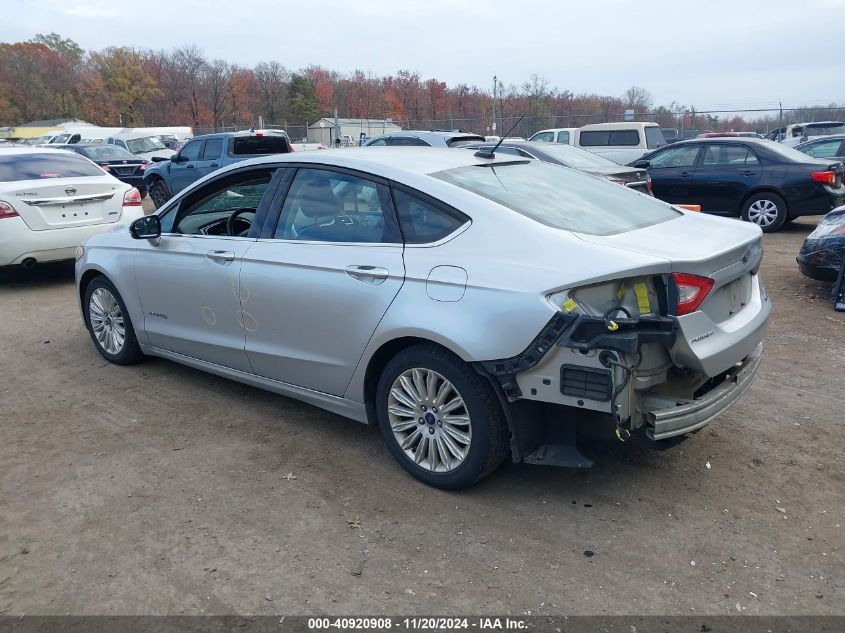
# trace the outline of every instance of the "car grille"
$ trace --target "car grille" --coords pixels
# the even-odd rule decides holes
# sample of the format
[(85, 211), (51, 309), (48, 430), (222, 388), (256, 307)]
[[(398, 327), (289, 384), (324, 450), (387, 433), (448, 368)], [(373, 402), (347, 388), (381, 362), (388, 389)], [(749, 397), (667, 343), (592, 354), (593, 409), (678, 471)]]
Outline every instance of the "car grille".
[(571, 365), (562, 365), (561, 370), (560, 390), (563, 395), (599, 401), (607, 401), (611, 399), (612, 384), (609, 370)]

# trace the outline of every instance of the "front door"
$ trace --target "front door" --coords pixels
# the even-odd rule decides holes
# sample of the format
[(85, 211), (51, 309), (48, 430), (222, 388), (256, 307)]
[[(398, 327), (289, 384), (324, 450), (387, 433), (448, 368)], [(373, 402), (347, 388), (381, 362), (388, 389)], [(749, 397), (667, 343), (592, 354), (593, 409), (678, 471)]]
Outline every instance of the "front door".
[(205, 141), (199, 139), (195, 139), (186, 144), (175, 157), (175, 160), (171, 160), (170, 171), (170, 179), (171, 193), (175, 195), (176, 193), (180, 192), (199, 178), (197, 166)]
[(150, 344), (158, 348), (246, 372), (252, 371), (244, 350), (244, 328), (249, 326), (240, 307), (243, 297), (239, 277), (243, 255), (255, 241), (248, 234), (263, 196), (269, 191), (273, 169), (255, 168), (231, 174), (207, 184), (187, 196), (177, 205), (162, 214), (162, 235), (157, 244), (152, 241), (141, 241), (136, 254), (135, 274), (144, 316), (145, 328)]
[(700, 204), (695, 198), (692, 189), (696, 160), (699, 150), (699, 144), (688, 144), (668, 148), (654, 155), (650, 159), (649, 173), (652, 178), (652, 190), (655, 197), (674, 204)]
[(341, 397), (373, 332), (404, 282), (403, 246), (385, 185), (357, 175), (318, 168), (299, 168), (286, 197), (272, 238), (258, 240), (246, 253), (241, 271), (241, 300), (245, 321), (247, 354), (255, 374)]
[(748, 190), (761, 179), (762, 167), (758, 158), (746, 145), (739, 143), (709, 143), (704, 145), (702, 157), (693, 179), (693, 190), (696, 204), (700, 204), (703, 212), (730, 215), (738, 215), (740, 211), (740, 202)]

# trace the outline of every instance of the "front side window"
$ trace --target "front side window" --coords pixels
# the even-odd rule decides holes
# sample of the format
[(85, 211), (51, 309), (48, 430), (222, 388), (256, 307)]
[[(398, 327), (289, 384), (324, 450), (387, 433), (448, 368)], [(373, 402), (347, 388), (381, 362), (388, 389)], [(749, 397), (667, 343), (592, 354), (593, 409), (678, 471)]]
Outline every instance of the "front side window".
[(169, 212), (161, 217), (162, 232), (186, 235), (233, 236), (242, 236), (248, 233), (260, 202), (271, 180), (273, 171), (264, 169), (238, 174), (212, 183), (200, 189), (184, 199), (177, 209)]
[(274, 236), (277, 239), (330, 242), (377, 243), (399, 241), (392, 222), (388, 221), (382, 207), (377, 184), (366, 179), (353, 175), (321, 169), (301, 168), (297, 172), (286, 197)]
[(179, 153), (180, 158), (187, 161), (198, 161), (203, 141), (193, 141), (185, 145)]
[(714, 144), (706, 147), (702, 161), (702, 166), (736, 166), (759, 165), (759, 161), (756, 156), (747, 147), (740, 145), (720, 145)]
[(567, 131), (563, 131), (558, 133), (557, 140), (558, 143), (569, 144), (570, 140), (570, 133)]
[(688, 168), (694, 166), (699, 150), (699, 145), (685, 145), (678, 147), (673, 147), (655, 155), (650, 158), (650, 168), (658, 169), (663, 168)]
[(530, 138), (531, 141), (540, 142), (554, 142), (554, 132), (541, 132), (536, 134)]
[(468, 218), (460, 216), (456, 213), (450, 213), (436, 206), (417, 197), (400, 190), (393, 190), (393, 196), (394, 202), (399, 218), (400, 225), (405, 242), (411, 244), (429, 243), (437, 241), (446, 237), (468, 221)]
[(804, 153), (812, 157), (821, 158), (832, 158), (838, 156), (839, 149), (841, 144), (841, 140), (837, 139), (836, 140), (820, 142), (801, 150)]
[(633, 196), (629, 190), (609, 182), (603, 182), (590, 175), (541, 161), (527, 161), (501, 164), (465, 166), (434, 173), (430, 175), (458, 187), (470, 191), (541, 223), (554, 228), (595, 235), (608, 235), (620, 233), (674, 219), (683, 215), (668, 205), (648, 196)]

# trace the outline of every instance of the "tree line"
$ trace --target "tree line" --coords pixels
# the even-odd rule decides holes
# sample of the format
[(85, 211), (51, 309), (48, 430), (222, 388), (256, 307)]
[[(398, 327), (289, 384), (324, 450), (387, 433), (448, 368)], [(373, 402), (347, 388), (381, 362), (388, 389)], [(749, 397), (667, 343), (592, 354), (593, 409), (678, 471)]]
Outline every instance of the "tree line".
[[(678, 127), (682, 116), (687, 127), (721, 130), (758, 129), (764, 121), (768, 128), (776, 118), (749, 120), (739, 116), (690, 115), (688, 107), (675, 103), (656, 107), (649, 91), (635, 85), (618, 97), (594, 94), (577, 94), (551, 86), (548, 80), (536, 74), (521, 84), (500, 85), (494, 101), (492, 91), (463, 83), (451, 87), (435, 78), (423, 79), (418, 73), (406, 70), (382, 77), (358, 70), (346, 75), (314, 64), (293, 72), (277, 61), (265, 61), (248, 68), (222, 59), (210, 59), (194, 45), (168, 51), (126, 47), (110, 47), (97, 51), (85, 51), (74, 41), (51, 32), (22, 43), (0, 43), (0, 125), (11, 126), (38, 119), (76, 117), (101, 126), (189, 125), (196, 128), (255, 125), (261, 116), (265, 124), (306, 125), (337, 110), (340, 117), (363, 118), (390, 118), (402, 127), (460, 127), (482, 133), (489, 128), (495, 108), (500, 133), (521, 115), (527, 120), (516, 132), (524, 133), (545, 127), (579, 126), (593, 122), (620, 120), (626, 110), (636, 110), (638, 117), (656, 121), (665, 127)], [(791, 120), (813, 120), (818, 113), (808, 108), (805, 114), (791, 112)]]

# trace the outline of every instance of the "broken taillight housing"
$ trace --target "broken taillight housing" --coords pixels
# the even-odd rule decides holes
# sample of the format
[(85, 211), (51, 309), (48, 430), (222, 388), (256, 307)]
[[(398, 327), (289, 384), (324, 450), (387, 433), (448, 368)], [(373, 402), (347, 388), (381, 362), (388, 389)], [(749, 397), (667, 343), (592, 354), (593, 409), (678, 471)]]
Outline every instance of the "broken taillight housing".
[(675, 315), (680, 316), (691, 313), (699, 309), (713, 287), (714, 283), (713, 279), (685, 273), (673, 273), (673, 278), (678, 290), (678, 301)]

